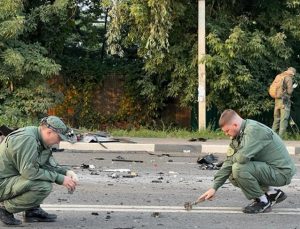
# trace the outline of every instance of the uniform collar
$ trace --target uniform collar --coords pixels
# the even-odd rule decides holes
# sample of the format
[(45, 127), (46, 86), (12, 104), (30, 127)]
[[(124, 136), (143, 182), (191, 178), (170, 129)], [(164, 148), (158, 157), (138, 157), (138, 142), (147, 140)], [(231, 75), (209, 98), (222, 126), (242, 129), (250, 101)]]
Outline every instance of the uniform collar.
[(241, 125), (240, 130), (238, 134), (234, 139), (238, 141), (240, 141), (243, 136), (245, 127), (246, 125), (247, 120), (243, 120)]
[(38, 138), (39, 140), (42, 144), (45, 149), (51, 148), (50, 147), (46, 145), (46, 144), (42, 138), (41, 131), (41, 127), (38, 127)]

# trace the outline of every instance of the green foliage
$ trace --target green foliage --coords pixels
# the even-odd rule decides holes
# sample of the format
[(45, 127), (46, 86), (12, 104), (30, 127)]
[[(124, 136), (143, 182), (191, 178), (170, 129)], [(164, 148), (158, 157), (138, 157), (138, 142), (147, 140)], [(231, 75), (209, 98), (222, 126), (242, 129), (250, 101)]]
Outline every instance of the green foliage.
[(111, 18), (107, 35), (108, 52), (113, 55), (117, 54), (128, 59), (128, 50), (136, 50), (136, 54), (135, 58), (140, 58), (141, 67), (140, 74), (129, 75), (127, 81), (131, 92), (135, 91), (135, 98), (147, 111), (147, 119), (150, 120), (160, 118), (161, 112), (169, 100), (175, 98), (180, 98), (183, 105), (189, 105), (195, 101), (195, 93), (197, 82), (197, 44), (197, 37), (196, 33), (198, 24), (191, 21), (197, 18), (196, 10), (198, 5), (193, 1), (154, 1), (150, 0), (146, 1), (136, 0), (132, 1), (120, 0), (118, 1), (105, 1), (105, 7), (110, 7), (109, 14)]
[[(267, 89), (276, 74), (293, 64), (297, 69), (300, 65), (296, 55), (299, 48), (299, 21), (300, 6), (299, 1), (277, 1), (266, 0), (262, 1), (206, 1), (206, 12), (207, 54), (203, 60), (206, 64), (207, 76), (207, 97), (208, 107), (216, 106), (219, 111), (229, 107), (237, 110), (247, 117), (251, 117), (263, 114), (272, 108), (272, 100), (268, 97)], [(196, 102), (197, 78), (197, 1), (164, 1), (140, 0), (128, 1), (124, 0), (112, 1), (106, 0), (104, 4), (109, 7), (111, 19), (107, 35), (110, 54), (118, 54), (126, 59), (126, 48), (135, 48), (143, 63), (143, 70), (146, 72), (136, 79), (139, 95), (151, 103), (148, 110), (156, 112), (162, 108), (170, 98), (179, 98), (183, 106), (188, 106)]]
[[(104, 122), (112, 123), (125, 121), (147, 125), (161, 119), (162, 111), (170, 101), (180, 101), (182, 106), (190, 106), (196, 103), (197, 97), (196, 93), (198, 84), (197, 27), (198, 12), (197, 1), (187, 0), (167, 0), (163, 1), (151, 0), (55, 0), (51, 1), (41, 0), (24, 1), (20, 0), (1, 0), (0, 5), (0, 107), (2, 114), (1, 119), (16, 123), (29, 117), (35, 120), (63, 98), (54, 94), (46, 83), (59, 74), (63, 79), (60, 86), (78, 92), (71, 102), (67, 99), (75, 109), (77, 125), (93, 127), (93, 123)], [(228, 107), (236, 109), (246, 117), (259, 116), (272, 109), (272, 102), (267, 93), (267, 88), (276, 74), (289, 66), (299, 69), (300, 36), (299, 29), (300, 1), (292, 0), (281, 1), (277, 0), (249, 1), (218, 1), (206, 0), (206, 45), (207, 54), (203, 60), (206, 64), (207, 84), (207, 103), (209, 107), (216, 107), (220, 111)], [(125, 90), (122, 108), (112, 117), (104, 117), (93, 110), (91, 92), (108, 74), (119, 74), (124, 76)]]
[[(291, 55), (291, 49), (285, 45), (285, 36), (279, 33), (267, 38), (264, 33), (260, 31), (256, 31), (250, 32), (242, 29), (241, 26), (236, 26), (231, 32), (228, 38), (224, 42), (213, 32), (207, 35), (207, 45), (210, 51), (205, 60), (210, 78), (208, 86), (210, 92), (207, 99), (208, 104), (214, 104), (221, 110), (227, 108), (229, 103), (231, 108), (239, 110), (243, 114), (249, 117), (257, 115), (272, 108), (267, 92), (266, 87), (272, 80), (272, 78), (265, 78), (269, 71), (275, 70), (280, 66), (279, 63), (283, 60), (287, 60)], [(269, 59), (273, 59), (273, 63), (269, 64)]]
[[(67, 17), (66, 4), (69, 2), (65, 0), (56, 1), (52, 6), (48, 1), (42, 2), (14, 0), (3, 0), (0, 4), (0, 82), (1, 92), (0, 107), (1, 113), (0, 120), (5, 121), (7, 125), (21, 125), (27, 122), (26, 120), (32, 120), (28, 122), (33, 123), (39, 118), (47, 114), (47, 110), (56, 103), (61, 100), (60, 96), (54, 94), (47, 84), (47, 80), (51, 77), (59, 73), (61, 66), (56, 63), (50, 56), (49, 52), (52, 49), (48, 49), (41, 43), (50, 44), (41, 40), (38, 34), (46, 27), (50, 30), (50, 24), (53, 31), (56, 26), (52, 21), (61, 21), (61, 24), (66, 23), (62, 21)], [(51, 40), (54, 36), (57, 41), (57, 34), (52, 33), (52, 38), (48, 32), (47, 39)]]
[(8, 90), (1, 91), (0, 96), (1, 107), (0, 112), (0, 120), (2, 120), (3, 124), (10, 125), (15, 127), (19, 127), (25, 124), (33, 124), (38, 122), (38, 120), (47, 114), (48, 108), (53, 106), (58, 103), (62, 99), (62, 95), (58, 93), (54, 95), (48, 85), (43, 82), (35, 82), (32, 80), (25, 86), (16, 89), (13, 93)]

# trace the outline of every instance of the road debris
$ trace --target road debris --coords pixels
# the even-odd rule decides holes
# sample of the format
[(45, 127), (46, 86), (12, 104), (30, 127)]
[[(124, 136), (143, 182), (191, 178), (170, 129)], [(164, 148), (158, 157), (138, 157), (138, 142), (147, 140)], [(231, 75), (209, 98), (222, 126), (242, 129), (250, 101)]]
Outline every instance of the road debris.
[(112, 228), (115, 229), (135, 229), (135, 227), (133, 226), (131, 227), (122, 227)]
[(112, 159), (112, 161), (125, 162), (133, 162), (138, 163), (142, 163), (145, 161), (140, 160), (136, 160), (122, 159)]
[(223, 163), (224, 162), (217, 162), (218, 158), (212, 154), (209, 154), (205, 156), (197, 159), (197, 163), (200, 164), (200, 169), (205, 170), (219, 170)]
[(80, 167), (84, 169), (88, 169), (91, 170), (95, 169), (95, 165), (89, 164), (91, 165), (87, 164), (83, 163), (83, 165), (82, 163)]
[(124, 178), (133, 178), (138, 176), (139, 175), (135, 172), (131, 172), (129, 173), (121, 176)]
[(152, 180), (151, 183), (162, 183), (162, 180)]
[(197, 141), (206, 142), (208, 139), (200, 137), (198, 138), (192, 138), (187, 141), (190, 141), (192, 142)]
[(93, 158), (96, 160), (106, 160), (103, 158)]
[(198, 200), (194, 202), (185, 202), (184, 204), (184, 208), (188, 211), (192, 210), (192, 207), (198, 204), (199, 203), (206, 201), (204, 200)]
[(190, 153), (192, 151), (189, 149), (185, 149), (184, 148), (183, 153)]
[(103, 172), (118, 172), (122, 173), (127, 172), (127, 173), (132, 171), (129, 169), (106, 169), (108, 170), (103, 170)]
[(114, 179), (116, 179), (120, 177), (117, 173), (113, 173), (108, 176)]
[(108, 175), (108, 176), (114, 179), (121, 178), (119, 177), (126, 178), (133, 178), (139, 176), (138, 173), (134, 172), (129, 169), (109, 169), (107, 170), (102, 171), (105, 172), (110, 172), (112, 173)]
[(150, 215), (153, 217), (158, 218), (160, 217), (160, 213), (158, 212), (154, 212)]

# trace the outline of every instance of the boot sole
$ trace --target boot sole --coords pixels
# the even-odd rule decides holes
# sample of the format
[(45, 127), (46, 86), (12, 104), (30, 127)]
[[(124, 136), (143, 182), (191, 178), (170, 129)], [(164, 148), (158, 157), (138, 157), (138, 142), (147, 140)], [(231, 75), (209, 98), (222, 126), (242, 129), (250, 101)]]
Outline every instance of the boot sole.
[(23, 221), (26, 222), (30, 223), (33, 222), (54, 222), (56, 221), (56, 217), (55, 219), (45, 219), (34, 217), (30, 217), (32, 218), (24, 218)]
[(257, 214), (264, 213), (268, 213), (272, 211), (272, 209), (271, 205), (266, 208), (260, 211), (250, 211), (252, 212), (243, 210), (243, 213), (248, 214)]

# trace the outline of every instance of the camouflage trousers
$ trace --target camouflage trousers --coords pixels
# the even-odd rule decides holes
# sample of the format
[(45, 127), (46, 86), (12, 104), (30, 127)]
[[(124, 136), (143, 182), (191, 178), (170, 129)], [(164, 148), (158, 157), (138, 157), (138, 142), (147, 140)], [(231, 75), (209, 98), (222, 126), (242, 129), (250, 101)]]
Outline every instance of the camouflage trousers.
[(0, 202), (2, 202), (7, 210), (11, 213), (16, 213), (24, 211), (40, 205), (43, 201), (50, 193), (52, 189), (52, 183), (47, 181), (35, 180), (34, 181), (25, 179), (20, 176), (16, 176), (14, 177), (8, 178), (2, 181), (0, 185)]
[(279, 133), (279, 137), (280, 135), (282, 138), (287, 129), (290, 116), (291, 105), (291, 101), (287, 101), (284, 104), (282, 99), (275, 99), (274, 115), (274, 119), (273, 123), (272, 128), (275, 132)]
[(232, 173), (229, 179), (231, 183), (235, 186), (240, 188), (248, 200), (258, 198), (264, 194), (268, 190), (269, 186), (273, 186), (277, 187), (286, 185), (290, 183), (293, 175), (290, 170), (287, 169), (279, 171), (279, 170), (269, 165), (264, 162), (255, 161), (251, 161), (244, 164), (234, 163), (232, 167)]

